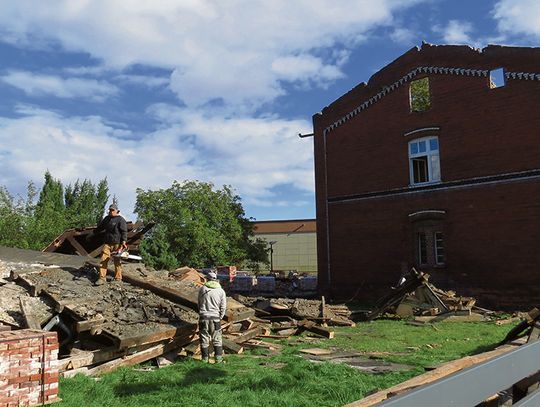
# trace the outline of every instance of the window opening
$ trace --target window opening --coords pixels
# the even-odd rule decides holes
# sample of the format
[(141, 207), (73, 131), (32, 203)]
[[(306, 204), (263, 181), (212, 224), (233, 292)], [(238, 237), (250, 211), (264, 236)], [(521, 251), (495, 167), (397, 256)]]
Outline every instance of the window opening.
[(440, 265), (445, 264), (445, 263), (444, 240), (442, 232), (435, 232), (434, 234), (435, 252), (435, 256), (436, 264)]
[(424, 265), (427, 264), (427, 242), (426, 233), (424, 232), (419, 232), (418, 235), (418, 261), (420, 265)]
[(439, 145), (437, 137), (432, 137), (430, 138), (426, 138), (414, 140), (409, 143), (410, 181), (412, 185), (429, 183), (440, 181), (441, 177), (440, 171), (439, 152)]
[(420, 112), (428, 110), (430, 107), (429, 79), (427, 77), (412, 81), (410, 85), (410, 106), (411, 112)]
[(505, 75), (504, 70), (503, 68), (499, 68), (490, 71), (490, 87), (491, 89), (495, 88), (504, 87), (505, 85)]

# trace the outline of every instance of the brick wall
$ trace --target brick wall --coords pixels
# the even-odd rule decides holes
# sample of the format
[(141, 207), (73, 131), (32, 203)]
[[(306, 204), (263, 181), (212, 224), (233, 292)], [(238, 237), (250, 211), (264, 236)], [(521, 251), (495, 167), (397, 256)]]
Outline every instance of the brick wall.
[[(314, 131), (319, 289), (334, 297), (347, 298), (359, 292), (365, 299), (376, 298), (397, 281), (404, 263), (415, 267), (413, 226), (407, 216), (417, 211), (440, 210), (446, 214), (443, 220), (447, 261), (446, 268), (433, 271), (434, 279), (446, 288), (458, 290), (458, 294), (477, 296), (482, 302), (477, 304), (497, 308), (516, 307), (530, 309), (540, 294), (540, 278), (537, 270), (540, 263), (540, 253), (537, 249), (540, 226), (540, 144), (539, 140), (540, 118), (540, 48), (526, 48), (489, 46), (480, 52), (465, 46), (433, 46), (426, 44), (419, 49), (414, 48), (341, 97), (313, 117)], [(440, 188), (421, 192), (410, 186), (408, 144), (411, 140), (427, 136), (438, 136), (441, 174)], [(431, 106), (428, 111), (411, 113), (409, 107), (409, 81), (428, 76), (430, 83)], [(456, 183), (533, 171), (536, 177), (456, 186)], [(509, 74), (504, 87), (491, 89), (486, 71), (503, 67)], [(440, 67), (448, 70), (417, 71), (418, 67)], [(401, 80), (403, 81), (380, 97), (374, 97)], [(424, 128), (438, 128), (430, 132), (407, 133)], [(523, 72), (537, 74), (524, 78)], [(356, 110), (371, 99), (367, 107)]]
[(26, 329), (12, 331), (0, 332), (0, 407), (25, 406), (31, 406), (51, 403), (59, 400), (58, 395), (58, 368), (57, 364), (58, 354), (57, 333)]

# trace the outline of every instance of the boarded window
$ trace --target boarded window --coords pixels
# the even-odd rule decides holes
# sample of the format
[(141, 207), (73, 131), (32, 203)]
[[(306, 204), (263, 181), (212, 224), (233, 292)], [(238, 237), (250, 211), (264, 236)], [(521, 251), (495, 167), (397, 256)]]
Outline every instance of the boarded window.
[(410, 106), (411, 112), (420, 112), (428, 110), (430, 107), (430, 105), (429, 78), (425, 78), (419, 79), (411, 82), (410, 87)]

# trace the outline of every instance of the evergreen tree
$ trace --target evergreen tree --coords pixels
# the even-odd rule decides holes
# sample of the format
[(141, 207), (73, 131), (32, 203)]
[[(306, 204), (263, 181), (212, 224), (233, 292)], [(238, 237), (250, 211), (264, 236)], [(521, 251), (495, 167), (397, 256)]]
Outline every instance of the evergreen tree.
[(65, 218), (65, 208), (63, 198), (63, 186), (60, 180), (55, 180), (48, 170), (45, 174), (45, 182), (38, 199), (33, 216), (29, 221), (28, 233), (29, 241), (28, 245), (30, 249), (40, 250), (48, 244), (65, 230), (68, 224)]

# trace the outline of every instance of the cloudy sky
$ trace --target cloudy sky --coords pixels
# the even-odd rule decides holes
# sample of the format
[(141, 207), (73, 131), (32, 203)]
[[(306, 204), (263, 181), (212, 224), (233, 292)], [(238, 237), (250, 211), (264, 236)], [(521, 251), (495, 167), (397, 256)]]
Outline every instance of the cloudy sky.
[(299, 139), (297, 133), (312, 133), (311, 116), (411, 48), (425, 41), (436, 44), (467, 44), (479, 48), (491, 43), (528, 46), (540, 46), (540, 0), (161, 0), (152, 2), (141, 0), (0, 0), (0, 183), (14, 194), (24, 193), (29, 179), (41, 186), (46, 169), (65, 184), (87, 178), (95, 182), (107, 176), (111, 193), (116, 195), (127, 219), (135, 219), (132, 213), (136, 188), (155, 189), (170, 187), (173, 180), (198, 180), (231, 185), (241, 197), (248, 216), (261, 220), (315, 217), (312, 138)]

